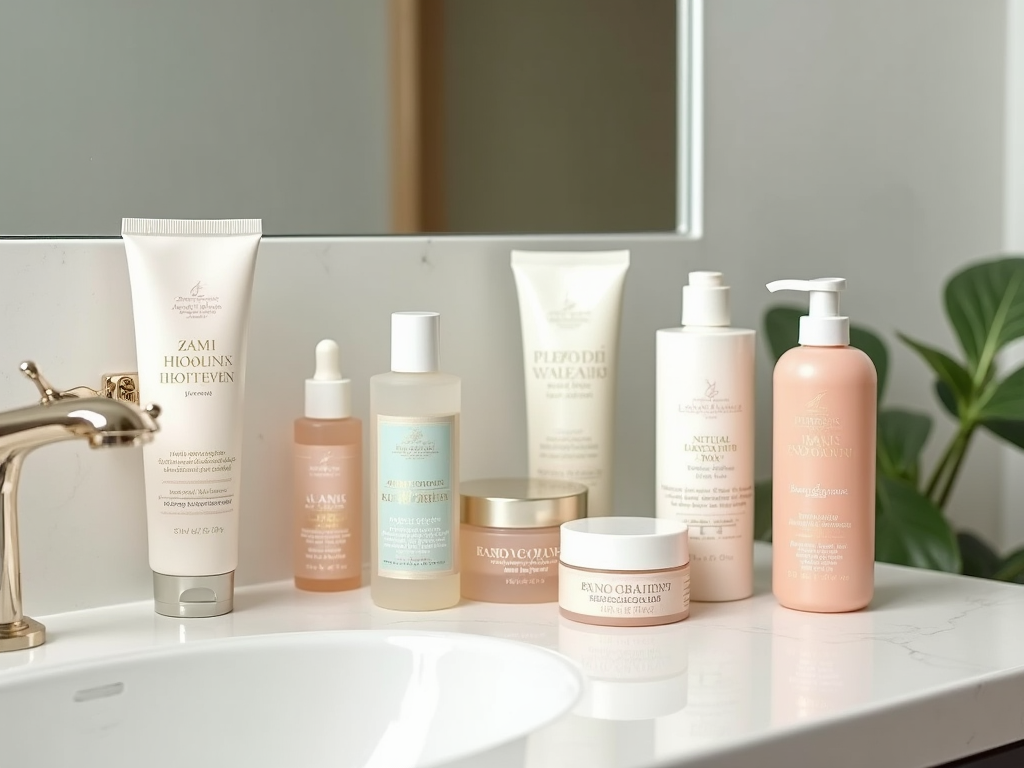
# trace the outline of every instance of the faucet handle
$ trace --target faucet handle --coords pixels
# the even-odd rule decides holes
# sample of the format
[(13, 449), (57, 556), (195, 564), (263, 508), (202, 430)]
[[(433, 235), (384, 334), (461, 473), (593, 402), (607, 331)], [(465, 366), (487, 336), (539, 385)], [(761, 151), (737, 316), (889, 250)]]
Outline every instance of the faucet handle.
[(41, 404), (47, 404), (58, 400), (78, 397), (74, 394), (60, 391), (55, 388), (42, 376), (34, 362), (30, 361), (23, 361), (19, 367), (23, 374), (35, 384), (41, 395)]

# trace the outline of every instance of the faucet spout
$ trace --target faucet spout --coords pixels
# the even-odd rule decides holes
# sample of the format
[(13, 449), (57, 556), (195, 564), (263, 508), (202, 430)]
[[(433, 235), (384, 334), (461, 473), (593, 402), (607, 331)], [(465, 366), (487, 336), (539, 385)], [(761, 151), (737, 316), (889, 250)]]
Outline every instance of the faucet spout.
[(26, 452), (46, 444), (79, 438), (86, 439), (93, 448), (112, 445), (140, 445), (151, 440), (158, 428), (155, 418), (160, 412), (153, 405), (143, 410), (128, 403), (97, 396), (84, 398), (72, 397), (0, 413), (0, 461), (5, 461), (13, 454)]
[(22, 464), (32, 450), (51, 443), (79, 438), (84, 439), (93, 447), (140, 445), (151, 440), (158, 427), (159, 407), (152, 405), (140, 408), (130, 403), (99, 397), (80, 397), (75, 394), (57, 391), (45, 381), (31, 361), (21, 365), (23, 372), (36, 383), (42, 395), (40, 404), (0, 413), (0, 652), (34, 647), (46, 641), (43, 625), (23, 615), (20, 578), (20, 563), (17, 515), (17, 492)]

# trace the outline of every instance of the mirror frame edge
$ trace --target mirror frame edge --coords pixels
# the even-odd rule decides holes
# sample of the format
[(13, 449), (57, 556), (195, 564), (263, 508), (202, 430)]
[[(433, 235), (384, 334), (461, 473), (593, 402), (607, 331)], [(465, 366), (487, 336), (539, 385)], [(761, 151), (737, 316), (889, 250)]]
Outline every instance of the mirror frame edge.
[(678, 0), (677, 15), (677, 233), (689, 239), (700, 239), (703, 233), (703, 108), (704, 104), (703, 39), (703, 0)]

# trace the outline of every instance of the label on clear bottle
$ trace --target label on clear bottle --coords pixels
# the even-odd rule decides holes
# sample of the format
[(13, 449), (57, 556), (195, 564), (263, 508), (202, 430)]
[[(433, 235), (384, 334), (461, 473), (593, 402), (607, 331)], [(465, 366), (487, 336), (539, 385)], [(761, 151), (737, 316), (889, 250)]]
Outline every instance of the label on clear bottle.
[(329, 446), (295, 445), (296, 535), (296, 575), (308, 579), (347, 579), (361, 575), (361, 561), (358, 537), (362, 505), (359, 497), (360, 469), (360, 446)]
[(379, 416), (377, 423), (378, 449), (377, 497), (378, 519), (378, 574), (388, 578), (431, 578), (455, 573), (452, 528), (456, 498), (453, 482), (453, 432), (456, 428), (456, 415), (424, 418)]

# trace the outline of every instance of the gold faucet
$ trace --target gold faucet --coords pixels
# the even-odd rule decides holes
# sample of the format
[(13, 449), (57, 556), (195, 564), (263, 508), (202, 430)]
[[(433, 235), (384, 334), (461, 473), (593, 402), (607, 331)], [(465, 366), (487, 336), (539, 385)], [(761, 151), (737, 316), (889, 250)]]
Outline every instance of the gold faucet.
[(0, 561), (0, 652), (30, 648), (45, 643), (45, 627), (40, 623), (23, 615), (20, 582), (20, 564), (16, 501), (19, 475), (25, 456), (35, 448), (59, 441), (82, 438), (92, 447), (133, 446), (149, 442), (158, 428), (156, 421), (160, 411), (156, 404), (139, 408), (131, 403), (107, 398), (84, 386), (62, 392), (55, 389), (42, 377), (34, 363), (27, 361), (20, 365), (21, 372), (36, 384), (41, 396), (39, 404), (0, 413)]

